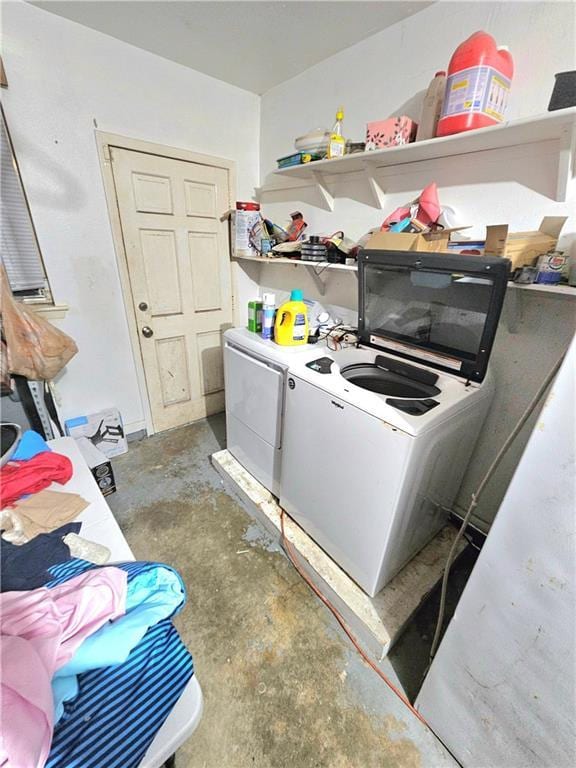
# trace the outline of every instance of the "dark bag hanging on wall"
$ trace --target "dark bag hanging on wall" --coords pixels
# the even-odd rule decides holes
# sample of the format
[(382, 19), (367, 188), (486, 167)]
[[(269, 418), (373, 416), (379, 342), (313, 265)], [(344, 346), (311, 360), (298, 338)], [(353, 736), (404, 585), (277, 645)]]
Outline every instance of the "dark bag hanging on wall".
[(4, 336), (6, 341), (8, 366), (10, 373), (20, 375), (30, 380), (51, 381), (56, 375), (78, 351), (76, 344), (68, 335), (53, 326), (24, 305), (13, 299), (4, 267), (0, 266), (1, 311)]

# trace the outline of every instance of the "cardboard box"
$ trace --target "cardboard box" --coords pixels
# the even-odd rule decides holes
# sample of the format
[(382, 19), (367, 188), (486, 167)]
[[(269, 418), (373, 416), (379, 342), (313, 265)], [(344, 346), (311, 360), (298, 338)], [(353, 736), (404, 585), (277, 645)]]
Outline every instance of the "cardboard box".
[(433, 233), (397, 233), (382, 231), (375, 231), (365, 245), (366, 250), (410, 251), (431, 252), (448, 252), (448, 243), (452, 232), (459, 231), (465, 227), (460, 228), (453, 228), (441, 230)]
[(110, 408), (94, 414), (66, 420), (65, 425), (66, 434), (75, 438), (84, 437), (89, 439), (92, 444), (109, 459), (127, 452), (128, 446), (119, 410), (115, 408)]
[(79, 448), (96, 482), (104, 496), (108, 496), (116, 491), (115, 480), (111, 464), (107, 457), (91, 443), (89, 439), (85, 437), (81, 437), (76, 439)]
[(400, 146), (414, 141), (418, 125), (407, 116), (401, 116), (367, 123), (366, 138), (366, 150), (383, 149), (381, 148)]
[(250, 234), (253, 228), (260, 222), (261, 218), (260, 208), (259, 204), (249, 203), (238, 203), (242, 205), (258, 206), (257, 209), (245, 210), (232, 209), (223, 214), (220, 221), (229, 220), (229, 232), (231, 251), (232, 256), (256, 256), (257, 252), (250, 240)]
[(568, 217), (544, 217), (538, 231), (509, 233), (508, 225), (492, 225), (487, 227), (485, 250), (485, 255), (505, 257), (511, 260), (511, 270), (521, 267), (533, 265), (539, 257), (556, 248), (559, 236)]

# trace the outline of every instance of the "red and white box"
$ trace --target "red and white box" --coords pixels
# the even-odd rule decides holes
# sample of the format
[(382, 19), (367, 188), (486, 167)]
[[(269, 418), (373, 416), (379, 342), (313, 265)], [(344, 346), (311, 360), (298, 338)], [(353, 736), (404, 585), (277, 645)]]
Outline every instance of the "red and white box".
[(366, 150), (371, 150), (404, 145), (414, 141), (418, 125), (407, 116), (400, 116), (367, 123), (366, 140)]

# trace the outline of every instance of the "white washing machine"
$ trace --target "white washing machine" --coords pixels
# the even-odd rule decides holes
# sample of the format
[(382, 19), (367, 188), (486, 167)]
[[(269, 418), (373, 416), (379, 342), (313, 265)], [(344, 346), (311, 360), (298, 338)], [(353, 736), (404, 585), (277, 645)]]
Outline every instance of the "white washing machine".
[(445, 525), (492, 399), (494, 385), (488, 373), (488, 363), (506, 288), (509, 264), (505, 259), (439, 254), (365, 251), (359, 261), (359, 347), (335, 352), (323, 351), (312, 360), (292, 361), (288, 372), (283, 439), (280, 498), (282, 508), (372, 597)]
[(283, 347), (243, 328), (228, 329), (224, 335), (224, 355), (227, 449), (257, 480), (276, 496), (280, 494), (280, 480), (284, 400), (286, 373), (291, 362), (306, 361), (318, 356), (320, 345), (312, 346)]

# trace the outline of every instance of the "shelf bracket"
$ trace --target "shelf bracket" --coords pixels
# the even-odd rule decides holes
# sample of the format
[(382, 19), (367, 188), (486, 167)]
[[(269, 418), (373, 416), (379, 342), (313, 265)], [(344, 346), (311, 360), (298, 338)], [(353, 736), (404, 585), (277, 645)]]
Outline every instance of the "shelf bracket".
[(312, 278), (318, 291), (320, 295), (325, 296), (326, 287), (325, 282), (321, 279), (320, 275), (316, 271), (316, 267), (311, 266), (307, 266), (307, 270)]
[(576, 126), (571, 125), (565, 128), (559, 142), (558, 166), (557, 173), (556, 201), (561, 202), (565, 202), (567, 198), (568, 188), (574, 172), (574, 158), (576, 154)]
[(364, 173), (368, 186), (370, 194), (374, 207), (382, 210), (385, 206), (386, 196), (384, 191), (375, 177), (375, 168), (373, 164), (369, 162), (364, 162)]
[(506, 292), (507, 316), (507, 324), (509, 333), (514, 335), (518, 333), (519, 329), (519, 325), (522, 321), (524, 308), (522, 290), (515, 286), (513, 286)]
[(334, 210), (334, 197), (327, 188), (324, 177), (319, 171), (312, 171), (312, 175), (318, 192), (322, 202), (322, 207), (326, 210), (333, 212)]

